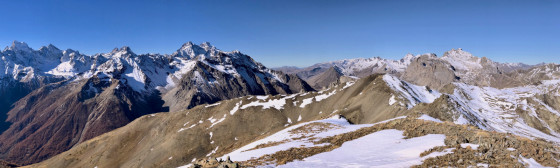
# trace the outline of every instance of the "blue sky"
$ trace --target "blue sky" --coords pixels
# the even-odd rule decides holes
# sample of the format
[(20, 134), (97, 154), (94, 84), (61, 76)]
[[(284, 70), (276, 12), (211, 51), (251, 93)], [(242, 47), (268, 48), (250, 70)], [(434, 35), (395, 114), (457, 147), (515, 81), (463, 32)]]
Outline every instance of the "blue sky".
[(51, 43), (62, 49), (71, 48), (87, 54), (110, 52), (114, 47), (130, 46), (135, 53), (172, 53), (188, 40), (197, 43), (207, 41), (226, 52), (237, 49), (270, 67), (286, 65), (305, 66), (320, 62), (350, 58), (379, 56), (385, 58), (398, 59), (409, 53), (435, 53), (439, 55), (452, 48), (461, 48), (478, 56), (484, 56), (500, 62), (523, 62), (533, 64), (543, 62), (560, 62), (560, 6), (560, 1), (445, 1), (417, 1), (389, 0), (385, 1), (363, 0), (320, 0), (315, 1), (291, 0), (274, 1), (268, 0), (236, 1), (200, 0), (176, 0), (92, 1), (51, 0), (40, 1), (18, 0), (1, 3), (0, 12), (2, 24), (0, 28), (0, 46), (8, 46), (14, 40), (27, 42), (34, 49)]

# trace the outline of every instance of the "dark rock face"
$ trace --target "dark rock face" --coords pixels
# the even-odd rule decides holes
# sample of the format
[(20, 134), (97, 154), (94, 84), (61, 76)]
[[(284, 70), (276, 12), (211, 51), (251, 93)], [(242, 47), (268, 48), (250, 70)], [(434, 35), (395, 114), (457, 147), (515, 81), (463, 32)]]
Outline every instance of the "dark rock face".
[(103, 81), (96, 77), (77, 83), (59, 82), (42, 87), (29, 94), (14, 104), (14, 108), (9, 112), (8, 121), (14, 124), (0, 136), (0, 155), (7, 160), (25, 164), (34, 163), (48, 158), (66, 150), (79, 143), (125, 125), (140, 116), (159, 111), (157, 103), (161, 109), (162, 102), (140, 95), (123, 85), (118, 80), (108, 81)]
[(5, 87), (0, 88), (0, 94), (2, 97), (0, 100), (0, 134), (9, 128), (10, 124), (9, 122), (5, 122), (7, 118), (7, 114), (8, 112), (12, 107), (13, 103), (26, 95), (31, 92), (30, 88), (20, 84), (17, 84), (13, 83), (15, 84), (10, 84), (3, 86)]
[(225, 73), (202, 63), (197, 63), (193, 70), (184, 75), (180, 82), (180, 85), (166, 93), (163, 98), (169, 106), (171, 111), (177, 111), (194, 107), (194, 106), (207, 103), (210, 104), (219, 101), (249, 95), (270, 95), (298, 93), (304, 91), (312, 91), (313, 89), (304, 81), (294, 75), (286, 75), (280, 72), (274, 72), (280, 81), (271, 80), (266, 74), (246, 66), (236, 66), (236, 70), (240, 75)]

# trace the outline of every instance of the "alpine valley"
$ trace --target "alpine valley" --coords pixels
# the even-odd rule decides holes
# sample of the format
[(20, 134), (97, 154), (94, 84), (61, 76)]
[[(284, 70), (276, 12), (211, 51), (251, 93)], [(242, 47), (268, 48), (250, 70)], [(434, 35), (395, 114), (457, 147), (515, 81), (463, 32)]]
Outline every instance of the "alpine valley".
[(117, 48), (108, 53), (85, 55), (71, 49), (61, 50), (51, 44), (34, 51), (25, 43), (16, 41), (0, 53), (0, 119), (5, 122), (0, 123), (0, 167), (163, 167), (424, 167), (560, 167), (560, 65), (552, 63), (534, 65), (495, 62), (485, 57), (477, 57), (461, 49), (452, 49), (439, 56), (431, 53), (418, 55), (408, 54), (398, 61), (378, 57), (351, 59), (320, 63), (305, 68), (291, 67), (268, 68), (239, 51), (225, 52), (207, 43), (196, 45), (189, 41), (172, 54), (136, 54), (128, 47)]

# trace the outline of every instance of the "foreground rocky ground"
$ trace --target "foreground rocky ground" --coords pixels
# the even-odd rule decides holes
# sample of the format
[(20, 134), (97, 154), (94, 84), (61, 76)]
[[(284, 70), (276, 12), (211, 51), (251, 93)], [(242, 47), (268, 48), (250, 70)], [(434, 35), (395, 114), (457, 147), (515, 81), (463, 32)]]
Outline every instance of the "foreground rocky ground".
[[(425, 136), (431, 134), (441, 134), (445, 135), (444, 145), (434, 147), (421, 153), (419, 157), (423, 157), (435, 153), (442, 152), (445, 154), (433, 157), (427, 157), (419, 165), (409, 165), (415, 167), (467, 167), (471, 166), (512, 167), (525, 167), (529, 166), (531, 160), (543, 166), (552, 167), (556, 167), (560, 166), (560, 148), (554, 144), (541, 139), (536, 139), (532, 140), (527, 138), (505, 133), (492, 132), (481, 130), (473, 126), (465, 125), (459, 125), (448, 122), (437, 122), (420, 119), (416, 119), (420, 114), (413, 114), (407, 117), (377, 124), (359, 129), (355, 131), (319, 139), (312, 139), (314, 144), (322, 144), (321, 146), (305, 147), (294, 147), (241, 162), (242, 165), (253, 166), (281, 166), (287, 164), (287, 167), (291, 167), (290, 162), (301, 161), (305, 162), (306, 158), (323, 153), (329, 152), (341, 147), (344, 143), (349, 142), (380, 131), (394, 129), (403, 131), (403, 136), (407, 139)], [(364, 144), (363, 148), (368, 148), (377, 144)], [(303, 130), (309, 124), (296, 129)]]

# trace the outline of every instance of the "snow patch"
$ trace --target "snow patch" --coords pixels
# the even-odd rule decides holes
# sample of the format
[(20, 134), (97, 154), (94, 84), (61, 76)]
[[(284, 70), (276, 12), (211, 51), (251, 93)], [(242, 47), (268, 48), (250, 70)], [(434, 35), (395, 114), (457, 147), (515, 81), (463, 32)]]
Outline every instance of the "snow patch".
[(442, 123), (444, 122), (440, 120), (432, 117), (428, 115), (424, 114), (417, 119), (420, 119), (430, 121), (439, 122), (437, 123)]
[(285, 104), (286, 104), (286, 99), (284, 98), (279, 98), (281, 99), (276, 99), (270, 100), (263, 102), (258, 101), (252, 102), (248, 104), (242, 106), (241, 109), (245, 109), (249, 107), (256, 106), (263, 106), (263, 109), (274, 108), (278, 110), (279, 110), (283, 109)]
[(544, 166), (543, 166), (537, 162), (532, 158), (530, 158), (528, 159), (520, 155), (519, 158), (520, 158), (519, 162), (520, 162), (527, 165), (530, 168), (549, 168)]
[(391, 95), (390, 99), (389, 100), (389, 105), (392, 105), (397, 102), (394, 95)]
[(467, 148), (469, 145), (473, 150), (477, 150), (480, 145), (476, 144), (466, 143), (464, 143), (459, 145), (463, 148)]
[(437, 134), (430, 134), (425, 136), (408, 139), (404, 139), (403, 131), (395, 130), (391, 130), (382, 130), (351, 141), (346, 142), (340, 147), (331, 151), (318, 154), (310, 157), (285, 164), (277, 167), (348, 167), (350, 164), (353, 167), (371, 167), (374, 165), (377, 167), (409, 167), (413, 165), (421, 164), (424, 159), (444, 155), (448, 153), (433, 153), (424, 157), (420, 157), (420, 153), (437, 146), (444, 146), (445, 135)]
[(239, 109), (240, 105), (241, 105), (242, 101), (241, 101), (237, 103), (236, 104), (232, 110), (230, 111), (230, 115), (234, 115)]
[(221, 104), (221, 102), (217, 102), (219, 103), (209, 104), (211, 105), (206, 105), (205, 108), (216, 106)]

